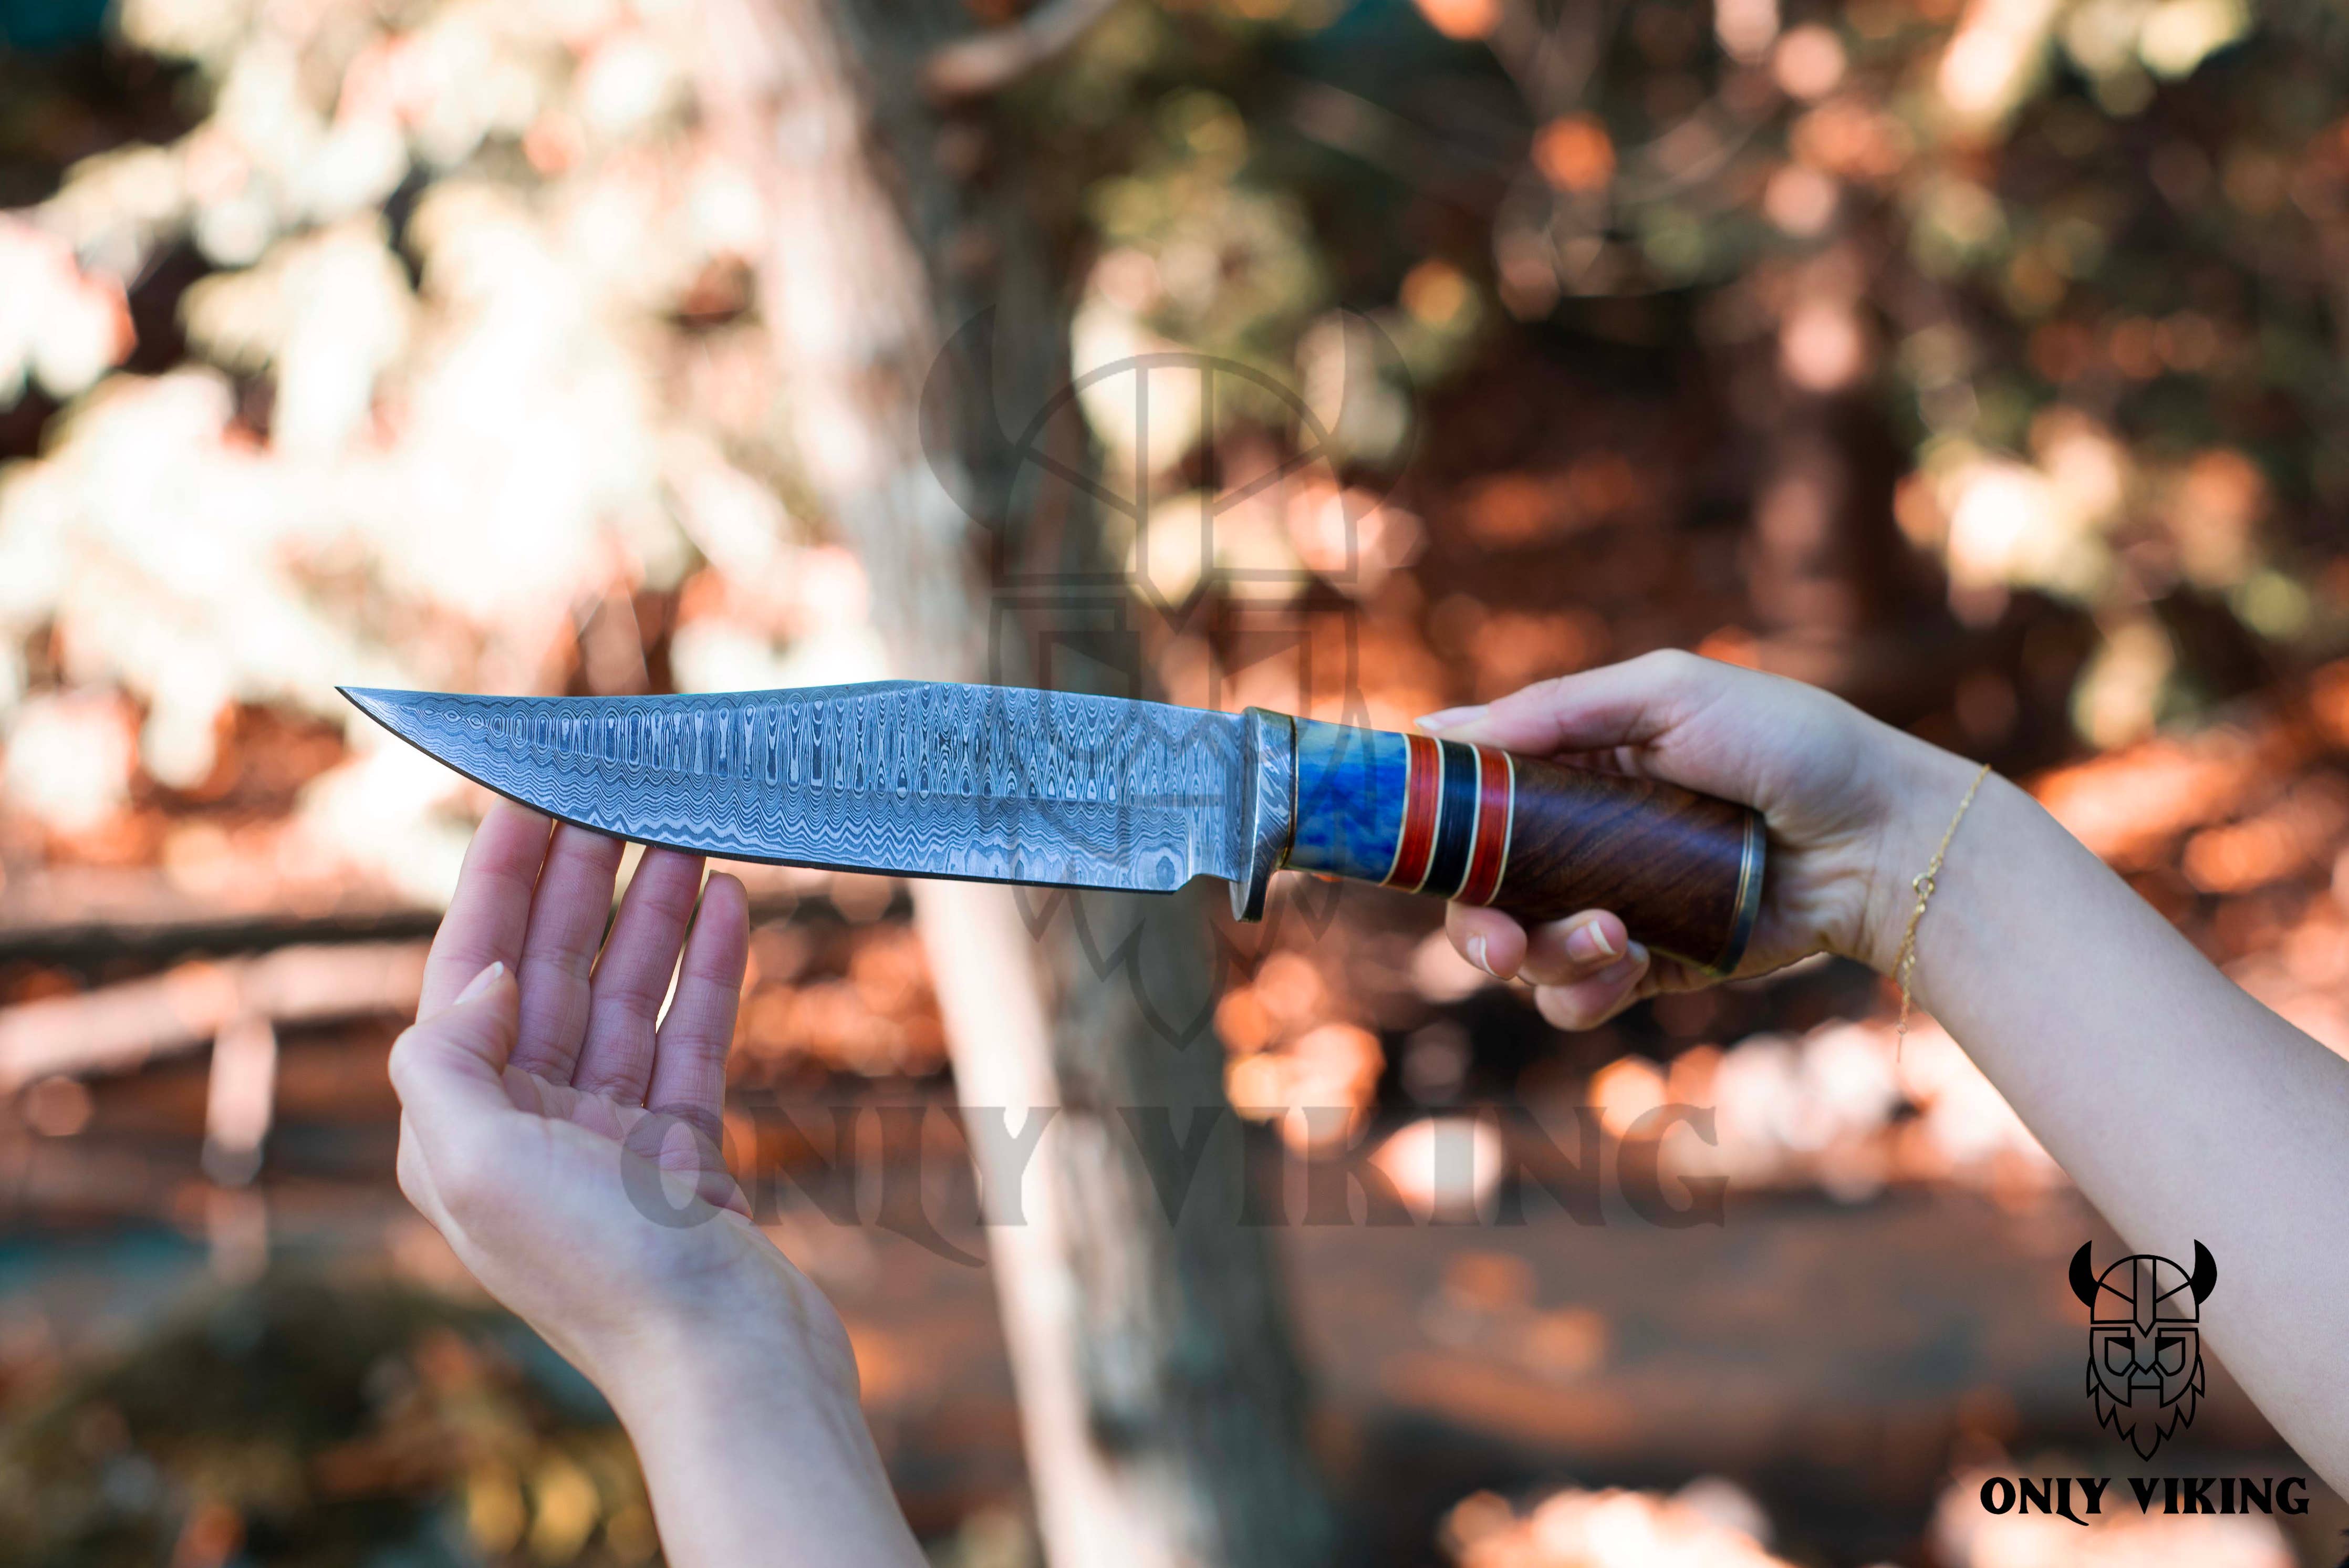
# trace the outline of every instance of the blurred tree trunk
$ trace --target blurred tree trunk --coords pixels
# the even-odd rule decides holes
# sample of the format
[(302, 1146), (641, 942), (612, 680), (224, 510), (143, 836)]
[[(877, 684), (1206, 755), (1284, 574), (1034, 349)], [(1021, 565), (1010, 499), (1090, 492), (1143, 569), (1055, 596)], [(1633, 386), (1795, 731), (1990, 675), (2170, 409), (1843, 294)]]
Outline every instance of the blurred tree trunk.
[(1790, 380), (1781, 370), (1769, 378), (1766, 411), (1754, 432), (1762, 455), (1756, 483), (1748, 576), (1760, 629), (1772, 642), (1776, 670), (1847, 692), (1869, 680), (1870, 638), (1897, 579), (1891, 511), (1893, 471), (1885, 460), (1880, 421), (1864, 399), (1847, 393), (1824, 393)]
[[(1001, 1106), (1016, 1137), (1031, 1107), (1058, 1107), (1019, 1189), (1024, 1220), (988, 1234), (1045, 1547), (1061, 1567), (1306, 1563), (1323, 1556), (1330, 1526), (1302, 1438), (1303, 1392), (1264, 1234), (1237, 1222), (1244, 1174), (1224, 1093), (1203, 907), (1195, 898), (1022, 895), (1004, 887), (934, 881), (915, 889), (965, 1106)], [(971, 22), (954, 0), (709, 0), (706, 100), (715, 132), (754, 152), (777, 223), (760, 295), (783, 373), (785, 452), (864, 560), (895, 675), (967, 680), (1030, 678), (1017, 630), (1002, 636), (988, 575), (1018, 559), (1023, 542), (958, 506), (922, 448), (925, 381), (957, 326), (985, 306), (999, 311), (995, 353), (943, 421), (947, 467), (1000, 486), (1003, 438), (988, 439), (991, 389), (1018, 429), (1065, 379), (1059, 296), (1019, 170), (990, 167), (984, 125), (939, 113), (920, 93), (922, 66)], [(1129, 1131), (1126, 1108), (1168, 1106), (1175, 1141), (1200, 1114), (1222, 1118), (1216, 1141), (1171, 1222), (1160, 1194), (1182, 1190), (1184, 1160)], [(1179, 1044), (1158, 1033), (1158, 1019), (1202, 1023)], [(1032, 935), (1020, 898), (1050, 912)]]
[(1756, 453), (1753, 520), (1745, 563), (1764, 668), (1836, 691), (1874, 711), (1909, 715), (1945, 696), (1951, 675), (1944, 658), (1920, 658), (1915, 617), (1935, 615), (1931, 601), (1921, 603), (1893, 516), (1893, 497), (1903, 458), (1867, 379), (1873, 348), (1866, 326), (1864, 265), (1848, 246), (1837, 246), (1793, 269), (1782, 286), (1779, 330), (1730, 372), (1740, 386), (1741, 414)]

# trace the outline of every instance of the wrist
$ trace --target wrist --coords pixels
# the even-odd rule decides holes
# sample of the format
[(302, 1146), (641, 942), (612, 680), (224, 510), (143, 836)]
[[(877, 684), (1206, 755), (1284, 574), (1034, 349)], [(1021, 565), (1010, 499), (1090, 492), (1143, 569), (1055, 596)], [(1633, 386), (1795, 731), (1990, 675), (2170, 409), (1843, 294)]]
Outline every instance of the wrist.
[(588, 1345), (582, 1366), (627, 1420), (630, 1408), (657, 1413), (679, 1400), (739, 1397), (745, 1376), (791, 1383), (796, 1398), (827, 1397), (855, 1406), (858, 1381), (853, 1350), (837, 1314), (820, 1291), (746, 1222), (723, 1215), (713, 1224), (740, 1224), (750, 1236), (732, 1265), (688, 1281), (626, 1314)]
[(667, 1560), (680, 1565), (762, 1563), (782, 1565), (853, 1563), (918, 1567), (921, 1557), (905, 1523), (859, 1403), (853, 1355), (837, 1316), (802, 1279), (802, 1297), (784, 1297), (760, 1324), (736, 1324), (727, 1333), (677, 1334), (672, 1324), (648, 1334), (632, 1351), (628, 1369), (603, 1384), (643, 1467)]
[(627, 1366), (597, 1379), (622, 1423), (642, 1449), (688, 1453), (756, 1432), (773, 1421), (788, 1422), (803, 1439), (849, 1436), (848, 1421), (863, 1422), (852, 1368), (845, 1381), (809, 1347), (779, 1335), (754, 1333), (685, 1339), (665, 1334), (648, 1335), (632, 1349)]
[(1853, 955), (1881, 974), (1892, 974), (1917, 898), (1913, 880), (1927, 868), (1982, 765), (1906, 734), (1889, 731), (1878, 824), (1858, 941)]

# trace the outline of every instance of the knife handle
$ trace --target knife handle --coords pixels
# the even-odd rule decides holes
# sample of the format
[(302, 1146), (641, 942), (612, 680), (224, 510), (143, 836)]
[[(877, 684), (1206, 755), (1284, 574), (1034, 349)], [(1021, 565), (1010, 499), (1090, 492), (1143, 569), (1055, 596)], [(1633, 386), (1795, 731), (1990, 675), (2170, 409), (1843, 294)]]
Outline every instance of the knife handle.
[(1635, 940), (1723, 975), (1735, 970), (1758, 910), (1765, 850), (1762, 818), (1750, 808), (1661, 782), (1606, 774), (1457, 741), (1381, 732), (1299, 719), (1295, 722), (1295, 822), (1285, 864), (1502, 909), (1533, 924), (1598, 908), (1616, 912)]

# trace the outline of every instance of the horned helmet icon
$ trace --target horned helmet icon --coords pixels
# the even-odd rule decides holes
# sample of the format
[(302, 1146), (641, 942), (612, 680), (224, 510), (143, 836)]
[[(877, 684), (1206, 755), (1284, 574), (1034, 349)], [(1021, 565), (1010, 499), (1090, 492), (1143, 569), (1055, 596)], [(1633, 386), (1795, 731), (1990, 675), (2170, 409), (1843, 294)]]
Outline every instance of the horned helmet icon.
[(2090, 1350), (2086, 1381), (2101, 1425), (2109, 1426), (2148, 1459), (2164, 1439), (2190, 1423), (2206, 1381), (2199, 1338), (2199, 1308), (2216, 1285), (2216, 1263), (2207, 1248), (2197, 1241), (2191, 1274), (2169, 1258), (2140, 1252), (2112, 1262), (2099, 1276), (2092, 1268), (2090, 1244), (2084, 1243), (2070, 1262), (2070, 1288), (2091, 1311)]

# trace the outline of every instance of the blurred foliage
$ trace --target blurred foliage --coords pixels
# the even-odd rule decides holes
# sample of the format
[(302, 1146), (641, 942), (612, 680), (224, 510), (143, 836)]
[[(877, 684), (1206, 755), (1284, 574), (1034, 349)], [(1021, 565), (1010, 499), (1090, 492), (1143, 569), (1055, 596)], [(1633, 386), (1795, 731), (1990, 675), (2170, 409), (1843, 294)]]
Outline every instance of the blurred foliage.
[[(1482, 362), (1515, 320), (1588, 344), (1630, 335), (1651, 354), (1697, 364), (1749, 428), (1805, 398), (1863, 399), (1908, 457), (1897, 512), (1906, 541), (1943, 565), (1959, 621), (1989, 628), (2020, 593), (2076, 609), (2099, 629), (2073, 705), (2084, 738), (2109, 746), (2341, 643), (2349, 581), (2337, 520), (2349, 496), (2349, 460), (2334, 436), (2344, 385), (2338, 263), (2349, 240), (2349, 20), (2327, 5), (2246, 7), (2229, 0), (1878, 0), (1823, 8), (1758, 0), (1547, 7), (1524, 0), (1441, 0), (1330, 6), (1196, 1), (1121, 10), (1037, 99), (1037, 113), (1076, 123), (1121, 166), (1091, 187), (1092, 298), (1133, 318), (1131, 333), (1095, 332), (1113, 349), (1153, 335), (1208, 351), (1278, 358), (1280, 336), (1333, 300), (1377, 313), (1423, 383)], [(1413, 328), (1450, 328), (1447, 352), (1411, 354)]]
[(409, 1290), (284, 1274), (234, 1292), (208, 1293), (152, 1331), (128, 1353), (83, 1372), (0, 1425), (0, 1563), (88, 1564), (271, 1563), (312, 1565), (519, 1562), (636, 1564), (657, 1557), (650, 1511), (629, 1444), (591, 1388), (516, 1322)]
[[(1169, 605), (1253, 572), (1253, 595), (1308, 611), (1314, 672), (1292, 677), (1174, 618), (1147, 649), (1172, 695), (1387, 722), (1671, 640), (1764, 664), (1804, 635), (1836, 639), (1889, 710), (2016, 766), (2111, 748), (2042, 784), (2061, 816), (2257, 993), (2338, 1048), (2349, 1033), (2349, 915), (2324, 888), (2349, 826), (2349, 676), (2295, 677), (2349, 644), (2349, 456), (2333, 434), (2349, 406), (2349, 15), (2310, 0), (1122, 0), (1062, 57), (945, 123), (940, 164), (1020, 176), (1019, 205), (1057, 245), (1080, 411), (1114, 501), (1181, 525), (1112, 539)], [(791, 221), (701, 100), (710, 18), (693, 0), (120, 0), (98, 42), (22, 0), (1, 10), (0, 385), (0, 888), (53, 865), (150, 868), (190, 897), (320, 904), (337, 877), (440, 897), (467, 831), (463, 786), (344, 713), (330, 681), (604, 693), (854, 680), (883, 670), (863, 577), (774, 439), (789, 381), (765, 323), (829, 304), (774, 296), (761, 258)], [(0, 1435), (0, 1550), (31, 1560), (360, 1562), (389, 1540), (405, 1559), (634, 1560), (651, 1540), (617, 1435), (522, 1373), (523, 1351), (440, 1305), (304, 1286), (211, 1305)], [(1686, 997), (1565, 1047), (1410, 918), (1365, 900), (1300, 950), (1252, 954), (1216, 1015), (1240, 1104), (1411, 1110), (1564, 1080), (1620, 1130), (1663, 1096), (1723, 1103), (1722, 1168), (1750, 1187), (1814, 1186), (1855, 1201), (1894, 1182), (1962, 1182), (2025, 1203), (2056, 1178), (2012, 1113), (1942, 1038), (1893, 1047), (1857, 992)], [(737, 1080), (939, 1071), (942, 1034), (916, 944), (878, 893), (835, 941), (800, 920), (761, 923)], [(1471, 1497), (1445, 1534), (1462, 1563), (1557, 1562), (1599, 1528), (1758, 1562), (1766, 1547), (1719, 1492), (1667, 1498), (1567, 1490), (1537, 1504)], [(1162, 351), (1237, 366), (1211, 406), (1148, 382), (1155, 425), (1135, 431), (1122, 360)], [(1330, 437), (1289, 485), (1216, 507), (1304, 444), (1302, 409)], [(1773, 551), (1837, 577), (1831, 596), (1770, 599)], [(2131, 742), (2270, 685), (2220, 731)], [(1379, 1158), (1405, 1190), (1429, 1152), (1404, 1129)], [(972, 27), (1018, 26), (1022, 5), (970, 0)], [(77, 983), (41, 973), (7, 1000)]]
[[(0, 171), (35, 201), (0, 217), (0, 713), (11, 802), (41, 835), (24, 853), (131, 864), (172, 859), (170, 822), (140, 828), (134, 792), (209, 798), (239, 764), (222, 746), (236, 712), (264, 706), (346, 722), (330, 680), (375, 677), (418, 685), (629, 691), (678, 680), (751, 685), (870, 670), (855, 565), (814, 543), (775, 496), (785, 477), (756, 469), (774, 386), (764, 338), (747, 314), (748, 262), (767, 232), (761, 196), (689, 111), (696, 17), (690, 7), (595, 5), (288, 7), (134, 0), (101, 47), (6, 60)], [(436, 898), (450, 879), (465, 826), (446, 777), (354, 731), (355, 753), (314, 765), (287, 826), (298, 860)], [(691, 573), (722, 561), (696, 600), (709, 623), (672, 648), (670, 616)]]
[[(2235, 0), (1867, 0), (1835, 7), (1644, 0), (1546, 8), (1531, 0), (1128, 0), (1057, 61), (962, 119), (1030, 148), (1031, 208), (1064, 243), (1080, 375), (1156, 349), (1216, 355), (1297, 389), (1332, 431), (1339, 477), (1189, 561), (1135, 563), (1182, 586), (1235, 563), (1336, 578), (1368, 535), (1376, 570), (1338, 587), (1365, 600), (1417, 551), (1418, 519), (1371, 499), (1413, 454), (1412, 398), (1441, 397), (1462, 429), (1522, 391), (1479, 370), (1528, 351), (1609, 375), (1626, 345), (1721, 407), (1699, 487), (1766, 520), (1780, 503), (1754, 465), (1793, 410), (1843, 407), (1850, 466), (1879, 442), (1903, 454), (1898, 489), (1822, 529), (1878, 534), (1940, 567), (1956, 623), (1993, 632), (2021, 597), (2086, 624), (2071, 719), (2092, 743), (2119, 744), (2341, 642), (2349, 579), (2333, 521), (2349, 497), (2337, 283), (2349, 236), (2349, 19), (2314, 4), (2247, 11)], [(854, 564), (828, 547), (771, 436), (780, 378), (759, 324), (798, 303), (761, 297), (758, 257), (780, 214), (698, 107), (706, 19), (686, 0), (266, 6), (227, 0), (126, 0), (103, 43), (5, 57), (0, 189), (0, 456), (28, 458), (0, 472), (0, 730), (13, 737), (9, 790), (53, 831), (85, 835), (140, 777), (185, 792), (214, 773), (222, 713), (245, 703), (336, 714), (321, 672), (424, 685), (598, 691), (849, 679), (879, 670)], [(453, 867), (445, 781), (354, 732), (361, 754), (329, 768), (304, 794), (305, 847), (429, 894)], [(1609, 483), (1616, 514), (1678, 525), (1684, 457), (1648, 452)], [(1640, 641), (1526, 626), (1538, 650), (1477, 645), (1493, 678), (1564, 669)], [(1373, 711), (1445, 694), (1426, 653), (1443, 628), (1394, 619), (1388, 683)], [(1242, 379), (1216, 407), (1209, 445), (1290, 421), (1294, 410)], [(1743, 627), (1839, 634), (1792, 600), (1735, 616), (1711, 648), (1763, 661)], [(1145, 454), (1170, 501), (1198, 507), (1189, 435)], [(1912, 591), (1879, 569), (1837, 590), (1880, 621)], [(1103, 394), (1084, 406), (1110, 454), (1133, 444)]]
[[(2349, 344), (2349, 22), (2330, 7), (2199, 0), (1634, 0), (1548, 7), (1530, 0), (1124, 0), (1058, 59), (944, 121), (940, 163), (980, 182), (1009, 168), (1061, 265), (1077, 409), (1100, 463), (1103, 525), (1167, 614), (1140, 640), (1171, 696), (1386, 722), (1671, 640), (1836, 680), (2014, 767), (2128, 742), (2337, 655), (2349, 615), (2348, 467), (2331, 437)], [(199, 899), (233, 885), (306, 906), (366, 877), (426, 901), (446, 890), (468, 824), (462, 784), (342, 712), (328, 680), (596, 693), (825, 682), (881, 672), (861, 566), (833, 541), (775, 431), (791, 380), (765, 324), (828, 302), (779, 297), (765, 252), (791, 221), (703, 97), (713, 19), (695, 0), (124, 1), (102, 42), (0, 57), (0, 877), (59, 864), (149, 867)], [(1361, 973), (1293, 1005), (1278, 953), (1258, 954), (1218, 1015), (1248, 1103), (1377, 1103), (1387, 1048), (1457, 983), (1400, 928), (1316, 961)], [(746, 1073), (804, 1060), (866, 1072), (933, 1070), (942, 1047), (917, 952), (898, 930), (817, 964), (777, 933), (745, 1014)], [(2228, 961), (2327, 923), (2299, 909), (2223, 921), (2198, 902), (2313, 884), (2340, 830), (2324, 788), (2277, 799), (2216, 787), (2131, 874)], [(1733, 1071), (1807, 1104), (1811, 1047), (1738, 1051), (1727, 1012), (1691, 1002), (1667, 1044), (1719, 1032)], [(1242, 579), (1306, 649), (1292, 670), (1187, 608)], [(2159, 750), (2063, 784), (2069, 822), (2127, 806)], [(1216, 389), (1120, 369), (1152, 352), (1225, 361)], [(1894, 1095), (1869, 1090), (1854, 1140), (1873, 1146)], [(2292, 971), (2294, 1006), (2329, 984), (2313, 958)], [(1775, 553), (1832, 583), (1790, 596)], [(1844, 650), (1809, 667), (1781, 657), (1805, 637)], [(1013, 7), (973, 5), (973, 27), (1019, 26)], [(1809, 1178), (1760, 1142), (1751, 1169)], [(1927, 1138), (1916, 1168), (1957, 1158)]]

